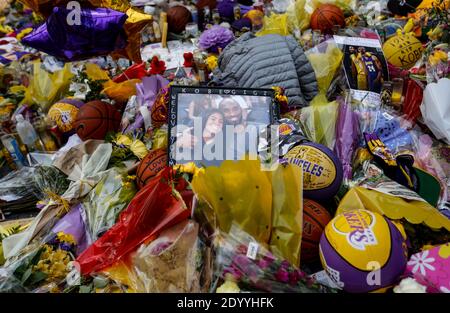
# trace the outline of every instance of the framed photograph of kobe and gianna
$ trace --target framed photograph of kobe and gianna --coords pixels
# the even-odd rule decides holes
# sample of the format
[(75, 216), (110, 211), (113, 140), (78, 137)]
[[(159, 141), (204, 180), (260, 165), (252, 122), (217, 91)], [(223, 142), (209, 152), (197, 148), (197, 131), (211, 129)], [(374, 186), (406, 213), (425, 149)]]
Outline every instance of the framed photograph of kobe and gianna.
[(275, 101), (275, 92), (271, 89), (255, 89), (211, 87), (172, 86), (170, 91), (169, 114), (169, 140), (168, 155), (169, 165), (182, 164), (193, 162), (198, 166), (218, 166), (225, 160), (239, 160), (247, 155), (251, 157), (257, 155), (262, 143), (267, 144), (265, 139), (261, 139), (262, 134), (267, 134), (269, 127), (277, 122), (280, 114), (278, 106)]

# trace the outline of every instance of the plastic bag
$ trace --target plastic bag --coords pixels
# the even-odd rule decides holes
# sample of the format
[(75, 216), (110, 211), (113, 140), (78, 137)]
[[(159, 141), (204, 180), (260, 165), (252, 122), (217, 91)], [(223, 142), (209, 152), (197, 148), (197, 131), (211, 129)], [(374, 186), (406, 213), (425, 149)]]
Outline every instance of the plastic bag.
[(94, 241), (97, 240), (101, 233), (103, 233), (114, 225), (120, 212), (125, 208), (137, 192), (133, 182), (128, 180), (125, 173), (119, 172), (118, 168), (112, 168), (104, 173), (101, 179), (95, 187), (83, 200), (83, 204), (87, 217), (90, 235)]
[(435, 83), (428, 84), (425, 90), (422, 104), (420, 107), (424, 121), (431, 130), (437, 139), (445, 140), (447, 144), (450, 144), (450, 107), (448, 104), (448, 99), (450, 99), (450, 79), (444, 78)]
[(286, 36), (289, 35), (287, 14), (275, 14), (273, 13), (269, 16), (264, 16), (264, 23), (262, 29), (258, 32), (255, 34), (258, 36), (262, 36), (270, 34), (277, 34), (282, 36)]
[(20, 104), (26, 104), (31, 105), (35, 103), (37, 104), (45, 111), (58, 100), (60, 100), (68, 90), (73, 74), (71, 71), (71, 64), (69, 63), (64, 66), (63, 70), (50, 73), (41, 68), (41, 62), (36, 61), (32, 62), (33, 66), (33, 75), (30, 79), (30, 84), (25, 93), (25, 97)]
[(338, 115), (339, 104), (335, 101), (329, 102), (324, 94), (319, 94), (310, 102), (310, 106), (301, 109), (301, 115), (300, 120), (304, 129), (306, 127), (309, 139), (317, 143), (323, 144), (333, 150), (335, 144), (336, 122)]
[(278, 258), (271, 253), (254, 238), (242, 230), (234, 223), (229, 233), (220, 232), (216, 237), (214, 241), (215, 253), (215, 276), (219, 279), (226, 281), (231, 281), (237, 284), (241, 290), (245, 291), (262, 292), (289, 292), (316, 293), (325, 290), (311, 278), (297, 268), (290, 265), (288, 261)]
[(318, 84), (319, 92), (320, 93), (326, 94), (329, 88), (331, 83), (342, 63), (343, 58), (343, 54), (341, 50), (334, 41), (335, 40), (331, 39), (321, 43), (313, 48), (306, 51), (305, 53), (313, 68), (315, 72)]
[(294, 264), (298, 264), (302, 230), (302, 175), (301, 170), (292, 165), (280, 166), (273, 172), (265, 172), (261, 170), (261, 164), (259, 160), (241, 160), (236, 162), (232, 161), (224, 161), (220, 167), (209, 167), (194, 177), (192, 184), (193, 189), (198, 199), (210, 207), (212, 218), (216, 218), (220, 231), (229, 232), (233, 222), (262, 244), (270, 245), (274, 252), (279, 253)]
[(67, 178), (72, 181), (69, 187), (61, 197), (67, 200), (73, 200), (81, 198), (88, 194), (102, 178), (103, 173), (106, 169), (112, 152), (112, 145), (109, 143), (99, 145), (92, 155), (83, 154), (81, 166), (75, 165), (73, 171)]
[(405, 218), (409, 223), (416, 224), (424, 223), (431, 228), (436, 229), (444, 228), (450, 231), (450, 220), (431, 205), (424, 201), (406, 200), (400, 197), (392, 195), (388, 195), (375, 190), (371, 190), (361, 187), (353, 187), (348, 192), (339, 204), (336, 214), (342, 214), (345, 210), (360, 209), (366, 209), (386, 216), (391, 219), (398, 220)]
[(86, 275), (108, 267), (119, 261), (130, 252), (134, 250), (137, 246), (150, 239), (154, 239), (156, 235), (165, 229), (178, 223), (188, 217), (190, 213), (182, 197), (176, 193), (170, 184), (171, 168), (166, 168), (143, 188), (136, 195), (125, 210), (120, 214), (118, 222), (104, 234), (77, 258), (82, 275)]
[(192, 221), (184, 221), (162, 232), (157, 239), (146, 244), (141, 245), (136, 251), (131, 254), (127, 272), (129, 279), (123, 281), (117, 271), (107, 270), (108, 276), (113, 279), (117, 279), (123, 283), (127, 283), (127, 287), (134, 292), (196, 292), (207, 291), (202, 289), (201, 283), (200, 256), (200, 244), (198, 236), (199, 227), (197, 223)]
[(352, 164), (354, 155), (356, 151), (358, 144), (359, 133), (358, 120), (356, 115), (353, 111), (351, 104), (341, 97), (337, 100), (339, 104), (338, 118), (336, 124), (336, 142), (334, 151), (342, 163), (343, 166), (344, 178), (351, 181), (353, 173)]
[(131, 79), (133, 80), (128, 80), (120, 83), (116, 83), (112, 81), (105, 83), (103, 92), (111, 99), (122, 103), (127, 102), (130, 97), (136, 94), (136, 85), (142, 81), (138, 79)]

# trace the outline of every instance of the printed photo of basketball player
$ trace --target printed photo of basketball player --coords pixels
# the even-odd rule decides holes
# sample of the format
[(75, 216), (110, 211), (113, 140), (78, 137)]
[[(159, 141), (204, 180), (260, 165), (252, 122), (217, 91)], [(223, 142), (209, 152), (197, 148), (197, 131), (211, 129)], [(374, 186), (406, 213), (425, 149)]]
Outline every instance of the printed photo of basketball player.
[(367, 47), (359, 45), (348, 45), (344, 47), (344, 66), (349, 86), (352, 89), (364, 91), (370, 91), (376, 93), (380, 93), (382, 88), (383, 82), (389, 80), (388, 73), (387, 64), (381, 48)]
[[(176, 117), (175, 139), (174, 146), (179, 152), (180, 159), (176, 157), (177, 164), (192, 161), (200, 165), (219, 165), (228, 156), (232, 156), (232, 160), (238, 160), (251, 151), (256, 151), (258, 146), (257, 138), (248, 134), (267, 128), (271, 123), (271, 108), (272, 99), (269, 97), (241, 95), (207, 94), (199, 94), (179, 93), (177, 102)], [(216, 154), (221, 156), (219, 160), (206, 160), (203, 156), (200, 160), (194, 159), (184, 160), (184, 154), (200, 156), (206, 150), (217, 151), (217, 147), (221, 152)]]

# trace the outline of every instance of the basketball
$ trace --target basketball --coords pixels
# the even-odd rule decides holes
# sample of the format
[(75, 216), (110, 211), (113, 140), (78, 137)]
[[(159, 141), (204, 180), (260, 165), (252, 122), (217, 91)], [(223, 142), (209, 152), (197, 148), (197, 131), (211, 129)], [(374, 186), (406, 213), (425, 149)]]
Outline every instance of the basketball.
[(406, 34), (398, 34), (390, 38), (384, 43), (383, 47), (383, 51), (387, 61), (391, 64), (397, 67), (404, 69), (409, 69), (416, 64), (416, 63), (422, 56), (423, 48), (421, 42), (411, 33)]
[(305, 199), (303, 206), (303, 230), (301, 248), (301, 261), (308, 262), (315, 261), (319, 259), (319, 243), (323, 232), (326, 226), (331, 220), (331, 216), (325, 208), (316, 202), (311, 200)]
[(83, 141), (90, 139), (104, 140), (107, 133), (118, 130), (121, 122), (121, 114), (111, 105), (105, 102), (96, 100), (85, 104), (79, 111), (75, 123), (75, 128), (78, 135)]
[(192, 15), (190, 11), (185, 7), (180, 5), (178, 5), (171, 8), (167, 11), (167, 19), (169, 30), (170, 32), (178, 34), (184, 32), (185, 28), (188, 23), (192, 22)]
[(331, 150), (323, 145), (310, 142), (295, 146), (283, 157), (289, 163), (294, 164), (303, 168), (303, 191), (305, 197), (314, 200), (328, 200), (337, 194), (341, 185), (343, 178), (343, 169), (342, 164), (340, 161)]
[(153, 178), (167, 166), (167, 152), (163, 149), (159, 149), (151, 151), (147, 155), (141, 162), (137, 169), (136, 176), (137, 184), (139, 189), (145, 186), (147, 182)]
[(310, 27), (314, 30), (319, 30), (323, 32), (323, 33), (327, 33), (331, 31), (335, 25), (339, 25), (342, 29), (346, 25), (343, 11), (337, 6), (332, 4), (323, 4), (316, 9), (311, 16), (310, 23)]
[(49, 109), (48, 115), (51, 120), (55, 122), (59, 130), (64, 133), (70, 131), (74, 128), (74, 124), (78, 113), (80, 108), (82, 107), (84, 103), (80, 101), (73, 99), (62, 99), (51, 106), (50, 111)]
[(407, 260), (407, 248), (405, 239), (399, 229), (390, 221), (379, 214), (365, 210), (350, 210), (336, 216), (325, 228), (320, 241), (320, 259), (325, 270), (331, 279), (345, 291), (355, 293), (373, 292), (382, 290), (395, 284), (406, 268)]

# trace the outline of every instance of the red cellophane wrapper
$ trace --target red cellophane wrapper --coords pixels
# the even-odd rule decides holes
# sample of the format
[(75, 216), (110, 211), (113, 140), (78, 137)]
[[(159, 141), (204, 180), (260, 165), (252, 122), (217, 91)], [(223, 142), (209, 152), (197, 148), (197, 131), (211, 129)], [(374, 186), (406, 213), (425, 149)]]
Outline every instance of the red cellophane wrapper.
[[(175, 193), (171, 183), (174, 182), (172, 176), (172, 168), (167, 168), (148, 183), (144, 188), (139, 191), (124, 211), (120, 215), (117, 223), (80, 255), (77, 260), (82, 275), (86, 275), (104, 269), (119, 260), (133, 250), (139, 245), (158, 235), (163, 230), (176, 224), (189, 217), (190, 213), (183, 198), (187, 198), (183, 192), (183, 197)], [(180, 183), (175, 188), (184, 191), (186, 184)]]
[(119, 83), (132, 79), (141, 79), (147, 75), (146, 65), (143, 61), (142, 63), (135, 64), (125, 70), (124, 72), (117, 76), (113, 78), (114, 83)]
[(421, 86), (415, 81), (411, 79), (409, 79), (406, 84), (406, 91), (403, 108), (403, 113), (406, 114), (407, 119), (413, 122), (416, 122), (417, 118), (421, 115), (420, 106), (422, 102), (423, 96), (423, 90)]

